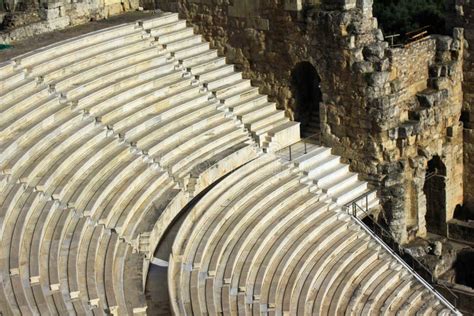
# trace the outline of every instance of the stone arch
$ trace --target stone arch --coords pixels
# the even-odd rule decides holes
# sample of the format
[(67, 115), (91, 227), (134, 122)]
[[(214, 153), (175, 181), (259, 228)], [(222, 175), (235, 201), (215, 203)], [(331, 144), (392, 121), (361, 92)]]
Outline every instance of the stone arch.
[(425, 182), (423, 188), (423, 190), (426, 196), (426, 213), (425, 217), (426, 221), (426, 227), (428, 232), (440, 234), (444, 234), (446, 222), (446, 167), (445, 165), (439, 156), (433, 156), (433, 158), (428, 162), (425, 177)]
[(296, 64), (291, 72), (291, 85), (293, 96), (296, 102), (295, 113), (295, 119), (301, 122), (301, 131), (303, 137), (308, 137), (320, 132), (320, 102), (322, 102), (321, 78), (313, 64), (307, 61), (303, 61)]

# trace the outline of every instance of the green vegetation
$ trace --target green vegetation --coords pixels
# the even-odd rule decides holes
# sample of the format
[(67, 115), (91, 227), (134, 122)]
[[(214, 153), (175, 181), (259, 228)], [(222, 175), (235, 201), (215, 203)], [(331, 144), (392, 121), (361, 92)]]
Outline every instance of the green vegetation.
[(0, 44), (0, 50), (2, 50), (12, 48), (12, 46), (10, 45), (4, 44)]
[(447, 34), (447, 12), (453, 9), (451, 1), (443, 0), (374, 0), (374, 15), (376, 16), (385, 35), (398, 34), (404, 35), (404, 34), (424, 27), (429, 26), (428, 33)]

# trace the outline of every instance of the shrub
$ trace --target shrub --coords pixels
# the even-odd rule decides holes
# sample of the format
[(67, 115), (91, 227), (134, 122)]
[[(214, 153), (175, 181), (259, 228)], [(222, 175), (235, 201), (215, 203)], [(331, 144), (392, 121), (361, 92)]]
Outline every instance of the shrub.
[(452, 4), (445, 0), (374, 0), (374, 15), (376, 16), (385, 35), (398, 34), (402, 35), (408, 32), (419, 29), (429, 25), (429, 33), (443, 34), (447, 33), (446, 19), (448, 10), (450, 10)]

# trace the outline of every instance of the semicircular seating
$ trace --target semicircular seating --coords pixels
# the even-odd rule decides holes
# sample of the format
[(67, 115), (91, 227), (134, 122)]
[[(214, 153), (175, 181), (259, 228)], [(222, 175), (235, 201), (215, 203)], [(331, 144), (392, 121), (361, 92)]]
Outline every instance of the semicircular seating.
[(196, 178), (226, 158), (240, 153), (250, 159), (259, 152), (242, 123), (226, 110), (191, 70), (201, 65), (199, 75), (211, 82), (234, 70), (230, 65), (217, 72), (226, 62), (174, 14), (165, 13), (156, 18), (136, 23), (130, 23), (87, 34), (22, 55), (0, 65), (0, 134), (2, 199), (0, 217), (2, 239), (0, 309), (3, 314), (43, 314), (142, 313), (147, 311), (140, 274), (127, 275), (126, 271), (133, 269), (128, 263), (143, 261), (143, 256), (137, 252), (140, 236), (148, 232), (169, 201), (181, 191), (187, 191), (191, 197), (195, 187), (189, 185), (191, 177)]
[(292, 315), (378, 315), (383, 308), (388, 314), (414, 315), (425, 312), (428, 303), (432, 312), (449, 314), (450, 310), (434, 295), (426, 289), (359, 226), (352, 222), (349, 216), (321, 190), (305, 183), (305, 176), (292, 164), (284, 164), (275, 156), (268, 154), (245, 165), (223, 180), (198, 202), (184, 221), (173, 244), (168, 276), (173, 312), (178, 315), (225, 314), (254, 315), (259, 314)]
[[(444, 306), (396, 264), (346, 215), (338, 211), (340, 205), (367, 192), (367, 184), (361, 181), (324, 148), (317, 148), (291, 164), (283, 164), (271, 152), (300, 140), (299, 123), (291, 121), (229, 64), (174, 13), (163, 13), (154, 18), (121, 25), (83, 35), (24, 54), (0, 65), (0, 315), (119, 315), (148, 313), (144, 285), (149, 261), (161, 235), (153, 234), (158, 222), (172, 223), (180, 211), (172, 208), (178, 202), (186, 203), (224, 175), (229, 175), (208, 192), (186, 218), (174, 243), (169, 276), (173, 308), (177, 314), (259, 313), (373, 313), (378, 310), (428, 313), (443, 310)], [(372, 194), (366, 202), (373, 206), (379, 202)]]

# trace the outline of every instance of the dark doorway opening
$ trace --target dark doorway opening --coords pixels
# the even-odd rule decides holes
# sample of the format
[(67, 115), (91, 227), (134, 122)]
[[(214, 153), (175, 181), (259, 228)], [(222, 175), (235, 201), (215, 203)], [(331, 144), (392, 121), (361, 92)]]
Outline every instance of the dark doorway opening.
[(455, 282), (469, 287), (474, 288), (474, 269), (472, 268), (474, 265), (474, 250), (465, 250), (458, 253), (456, 261), (454, 266), (455, 272)]
[(426, 227), (428, 232), (437, 234), (444, 235), (446, 230), (446, 168), (439, 156), (435, 156), (428, 162), (428, 166), (425, 177), (424, 192), (426, 196), (427, 205), (425, 220), (426, 218)]
[(454, 211), (453, 218), (456, 219), (464, 221), (474, 221), (474, 210), (466, 207), (466, 206), (458, 204), (455, 209)]
[(296, 101), (295, 117), (301, 124), (301, 133), (303, 137), (311, 137), (320, 133), (320, 103), (322, 100), (322, 93), (320, 87), (321, 80), (316, 70), (310, 62), (299, 62), (294, 68), (291, 75), (291, 82), (293, 94)]

